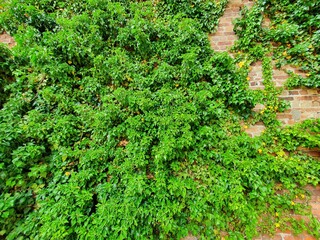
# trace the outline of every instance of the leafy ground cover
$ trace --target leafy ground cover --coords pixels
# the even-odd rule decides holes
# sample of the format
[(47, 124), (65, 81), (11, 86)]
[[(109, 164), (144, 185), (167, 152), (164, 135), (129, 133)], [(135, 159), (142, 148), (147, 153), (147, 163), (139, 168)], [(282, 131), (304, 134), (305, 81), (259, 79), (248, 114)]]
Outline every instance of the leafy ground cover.
[[(263, 57), (265, 92), (248, 90), (246, 62), (233, 59), (225, 53), (215, 53), (210, 48), (206, 32), (213, 30), (228, 1), (104, 1), (94, 0), (86, 1), (14, 0), (2, 6), (0, 21), (1, 26), (15, 37), (17, 44), (11, 51), (2, 46), (3, 55), (0, 66), (1, 90), (5, 91), (0, 112), (0, 234), (9, 239), (178, 239), (190, 233), (206, 239), (220, 236), (220, 232), (227, 232), (231, 239), (251, 238), (261, 232), (274, 233), (276, 228), (292, 228), (297, 232), (305, 230), (319, 238), (320, 222), (313, 217), (304, 201), (309, 196), (303, 185), (320, 183), (320, 162), (298, 152), (298, 147), (319, 147), (320, 120), (310, 120), (289, 128), (282, 128), (276, 118), (276, 112), (285, 110), (286, 104), (277, 98), (277, 91), (271, 81), (270, 57)], [(250, 138), (244, 131), (244, 122), (253, 120), (264, 122), (268, 128), (260, 138)], [(260, 102), (266, 103), (266, 112), (255, 114), (251, 109)], [(290, 219), (291, 212), (305, 215), (307, 220)]]

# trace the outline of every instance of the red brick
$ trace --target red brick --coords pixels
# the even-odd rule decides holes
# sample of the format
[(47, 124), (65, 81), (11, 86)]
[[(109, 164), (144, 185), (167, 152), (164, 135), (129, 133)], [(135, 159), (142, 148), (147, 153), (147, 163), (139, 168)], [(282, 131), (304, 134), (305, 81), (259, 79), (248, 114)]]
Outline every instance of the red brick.
[[(300, 220), (308, 221), (310, 219), (306, 216), (298, 215), (293, 215), (291, 216), (293, 219)], [(294, 202), (298, 202), (300, 201), (296, 201)]]
[[(280, 234), (276, 234), (273, 238), (272, 236), (272, 240), (282, 240), (282, 236)], [(270, 237), (269, 239), (271, 239)]]
[[(312, 209), (313, 210), (317, 211), (320, 210), (320, 202), (315, 202), (317, 203), (310, 203), (310, 205)], [(320, 211), (318, 212), (319, 214), (320, 216)]]
[(299, 91), (294, 90), (296, 91), (290, 90), (289, 93), (289, 95), (299, 95)]
[(302, 108), (308, 108), (312, 107), (312, 102), (308, 101), (301, 101), (300, 104)]
[(234, 35), (233, 29), (233, 25), (229, 25), (231, 26), (226, 26), (225, 29), (226, 32), (232, 32)]
[(302, 100), (313, 100), (313, 96), (297, 96), (297, 99)]
[(260, 61), (259, 61), (252, 63), (251, 66), (262, 66), (262, 62)]
[(290, 114), (286, 113), (279, 113), (277, 116), (277, 117), (282, 118), (292, 119), (292, 114), (288, 113)]
[[(225, 36), (228, 35), (234, 35), (234, 32), (225, 32), (224, 34)], [(230, 46), (231, 48), (231, 45)]]
[(279, 98), (284, 100), (291, 101), (295, 99), (292, 97), (279, 97)]
[(316, 219), (317, 218), (320, 222), (320, 210), (312, 210), (312, 213)]
[(283, 239), (286, 240), (303, 240), (303, 237), (301, 236), (287, 235), (286, 237), (285, 235)]
[[(319, 193), (320, 191), (320, 184), (316, 186), (310, 185), (308, 185), (304, 188), (314, 193), (317, 192)], [(300, 147), (299, 149), (301, 149)]]
[(280, 96), (282, 96), (289, 95), (289, 92), (291, 91), (287, 90), (283, 90)]
[(230, 41), (226, 41), (222, 42), (218, 42), (218, 45), (221, 46), (228, 46), (232, 44), (232, 42)]
[(233, 26), (232, 23), (228, 22), (220, 22), (219, 25), (219, 27), (229, 26)]
[(320, 152), (318, 151), (306, 151), (305, 153), (313, 157), (320, 158)]
[(274, 78), (276, 80), (285, 80), (289, 77), (286, 76), (280, 75), (274, 75), (273, 79)]
[(292, 125), (296, 123), (296, 121), (292, 119), (288, 119), (290, 120), (287, 120), (287, 125)]
[(191, 236), (193, 235), (188, 235), (188, 236), (181, 239), (182, 240), (197, 240), (197, 237)]
[(320, 95), (314, 95), (313, 94), (312, 99), (316, 101), (320, 101)]
[(302, 95), (307, 95), (308, 93), (308, 91), (306, 90), (299, 90), (301, 96)]
[(304, 236), (304, 240), (318, 240), (316, 238), (308, 235), (309, 236)]
[(15, 41), (14, 40), (11, 36), (6, 33), (2, 33), (1, 35), (0, 33), (0, 42), (7, 44), (9, 48), (11, 48), (16, 45)]
[(307, 90), (308, 94), (313, 95), (318, 95), (318, 90), (316, 89), (309, 89)]
[(312, 195), (310, 199), (310, 202), (320, 202), (320, 195)]
[(314, 113), (315, 114), (320, 113), (320, 109), (317, 107), (310, 107), (308, 108), (302, 108), (300, 109), (304, 111), (302, 112), (309, 113)]

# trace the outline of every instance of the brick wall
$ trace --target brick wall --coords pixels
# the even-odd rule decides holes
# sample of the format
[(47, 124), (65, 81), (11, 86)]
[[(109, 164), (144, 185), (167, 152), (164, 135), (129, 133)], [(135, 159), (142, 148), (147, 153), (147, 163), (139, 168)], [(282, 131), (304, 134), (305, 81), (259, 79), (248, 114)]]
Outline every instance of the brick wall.
[[(288, 126), (304, 120), (312, 118), (320, 118), (320, 89), (314, 89), (300, 88), (291, 90), (285, 89), (279, 97), (289, 102), (291, 108), (282, 113), (278, 113), (278, 119)], [(215, 51), (227, 51), (233, 44), (237, 37), (233, 31), (233, 25), (232, 21), (236, 18), (240, 16), (239, 12), (241, 7), (245, 6), (249, 7), (253, 6), (254, 2), (249, 0), (230, 0), (225, 12), (219, 23), (216, 33), (209, 35), (210, 44)], [(255, 63), (251, 65), (251, 70), (249, 74), (249, 87), (254, 90), (263, 89), (262, 68), (261, 61)], [(284, 87), (284, 84), (289, 76), (285, 71), (289, 70), (300, 75), (304, 76), (305, 74), (296, 68), (290, 66), (286, 66), (282, 69), (273, 68), (273, 79), (276, 87)], [(249, 126), (246, 132), (251, 136), (258, 136), (265, 128), (261, 122), (253, 126)], [(260, 110), (265, 106), (260, 105), (255, 108), (256, 112)], [(264, 26), (268, 26), (270, 22), (267, 18), (264, 22)]]
[[(279, 97), (288, 101), (291, 107), (283, 113), (278, 113), (277, 118), (286, 125), (290, 125), (311, 118), (320, 118), (320, 89), (315, 89), (299, 88), (290, 90), (285, 88)], [(220, 21), (216, 33), (209, 35), (209, 40), (212, 48), (216, 51), (227, 51), (238, 37), (234, 34), (232, 21), (239, 16), (240, 7), (245, 6), (249, 7), (253, 6), (254, 2), (249, 0), (230, 0), (225, 12)], [(251, 70), (249, 74), (249, 87), (254, 90), (263, 89), (262, 66), (262, 62), (257, 62), (251, 65)], [(289, 77), (285, 70), (290, 70), (300, 75), (304, 76), (304, 73), (290, 66), (287, 66), (282, 69), (273, 68), (273, 80), (276, 87), (282, 88), (288, 77)], [(280, 231), (279, 229), (274, 237), (265, 236), (261, 236), (255, 239), (256, 240), (278, 239), (285, 240), (297, 239), (306, 240), (314, 240), (316, 239), (305, 233), (295, 236), (290, 231)], [(320, 220), (320, 185), (315, 187), (309, 186), (307, 188), (312, 194), (309, 204), (311, 208), (313, 215)], [(265, 127), (262, 123), (258, 123), (253, 126), (249, 126), (245, 131), (251, 136), (256, 136), (261, 134)], [(319, 149), (310, 149), (301, 148), (298, 149), (315, 157), (320, 157), (320, 153)], [(257, 105), (254, 110), (259, 111), (265, 107), (262, 105)], [(267, 18), (263, 23), (266, 27), (270, 22)], [(197, 238), (190, 236), (188, 240), (198, 239)], [(293, 216), (298, 218), (302, 216)]]

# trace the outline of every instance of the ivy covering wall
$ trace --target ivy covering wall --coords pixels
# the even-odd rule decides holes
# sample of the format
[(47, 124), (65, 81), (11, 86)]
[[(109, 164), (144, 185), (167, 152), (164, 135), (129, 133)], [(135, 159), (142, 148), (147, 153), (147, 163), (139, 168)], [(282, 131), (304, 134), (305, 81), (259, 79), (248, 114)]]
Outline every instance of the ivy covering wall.
[[(5, 52), (0, 63), (1, 88), (7, 95), (1, 98), (0, 125), (0, 235), (8, 239), (178, 239), (191, 233), (204, 239), (219, 237), (221, 232), (227, 232), (231, 239), (251, 238), (261, 232), (274, 233), (275, 229), (290, 226), (298, 232), (305, 230), (319, 238), (320, 223), (312, 215), (304, 202), (296, 202), (297, 198), (307, 200), (309, 196), (303, 187), (307, 184), (317, 185), (320, 180), (320, 162), (296, 151), (299, 146), (310, 147), (319, 146), (320, 120), (308, 121), (291, 128), (281, 128), (274, 114), (285, 109), (285, 104), (274, 97), (268, 65), (269, 58), (265, 58), (264, 80), (271, 86), (268, 94), (257, 93), (248, 89), (246, 70), (227, 54), (212, 52), (208, 40), (206, 31), (213, 31), (228, 1), (169, 1), (135, 1), (89, 0), (85, 1), (13, 0), (1, 6), (0, 25), (15, 38), (17, 45), (10, 51), (1, 45), (1, 51)], [(243, 122), (255, 116), (251, 109), (262, 100), (273, 106), (262, 119), (269, 127), (260, 138), (250, 138), (243, 130)], [(289, 218), (291, 211), (305, 215), (308, 221)]]
[[(305, 1), (301, 0), (286, 0), (280, 1), (266, 0), (258, 0), (252, 9), (243, 8), (242, 17), (236, 20), (234, 29), (239, 38), (238, 43), (234, 46), (234, 50), (243, 52), (247, 54), (255, 60), (260, 59), (267, 53), (272, 53), (272, 57), (275, 61), (277, 67), (280, 68), (284, 66), (291, 65), (297, 67), (306, 74), (304, 77), (298, 75), (291, 72), (289, 72), (291, 76), (287, 83), (287, 87), (293, 88), (301, 86), (319, 88), (320, 86), (320, 36), (320, 2), (316, 0)], [(263, 26), (263, 22), (268, 18), (271, 24)]]

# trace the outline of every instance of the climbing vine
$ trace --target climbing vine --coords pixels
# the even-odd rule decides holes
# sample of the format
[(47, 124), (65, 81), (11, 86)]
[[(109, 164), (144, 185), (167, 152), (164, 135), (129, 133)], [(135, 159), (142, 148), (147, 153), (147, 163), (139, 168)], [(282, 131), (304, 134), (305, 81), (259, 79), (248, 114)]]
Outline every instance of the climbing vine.
[[(266, 1), (258, 0), (250, 10), (245, 7), (242, 11), (242, 17), (235, 21), (235, 31), (239, 38), (233, 50), (241, 50), (249, 54), (256, 59), (261, 59), (264, 52), (272, 51), (274, 59), (278, 68), (288, 65), (292, 65), (298, 67), (305, 73), (305, 77), (289, 72), (291, 76), (287, 83), (287, 87), (296, 87), (300, 86), (313, 87), (320, 87), (320, 67), (319, 63), (320, 55), (320, 20), (319, 16), (320, 6), (320, 2), (316, 0), (308, 1), (299, 0), (291, 1), (287, 0), (279, 2), (270, 0)], [(267, 19), (271, 20), (269, 26), (262, 24)]]
[(10, 70), (10, 63), (11, 65), (13, 61), (11, 57), (11, 53), (9, 49), (3, 44), (0, 43), (0, 107), (2, 107), (2, 105), (6, 100), (8, 96), (8, 94), (9, 93), (5, 92), (5, 87), (9, 84), (12, 79), (12, 73)]
[[(6, 82), (3, 87), (7, 94), (0, 112), (0, 235), (12, 239), (179, 239), (191, 233), (204, 239), (219, 237), (225, 231), (231, 239), (252, 238), (261, 232), (274, 233), (276, 229), (290, 226), (297, 231), (305, 230), (319, 238), (319, 224), (308, 210), (306, 202), (296, 200), (310, 198), (302, 186), (319, 184), (320, 162), (297, 151), (305, 139), (308, 146), (318, 146), (319, 121), (299, 126), (310, 132), (290, 144), (300, 127), (285, 130), (280, 128), (258, 138), (251, 138), (242, 130), (242, 123), (256, 116), (252, 110), (255, 105), (264, 101), (280, 111), (283, 106), (269, 91), (274, 91), (270, 80), (269, 57), (264, 58), (264, 71), (265, 83), (269, 83), (270, 89), (257, 94), (248, 88), (246, 67), (250, 62), (232, 58), (226, 53), (216, 53), (211, 50), (206, 31), (214, 29), (227, 1), (185, 1), (180, 4), (175, 1), (108, 1), (94, 0), (86, 1), (12, 0), (0, 16), (1, 26), (15, 37), (17, 44), (0, 63), (5, 66), (12, 81)], [(289, 217), (292, 211), (306, 216), (311, 221), (295, 220)], [(265, 122), (275, 127), (274, 113), (266, 113)]]

